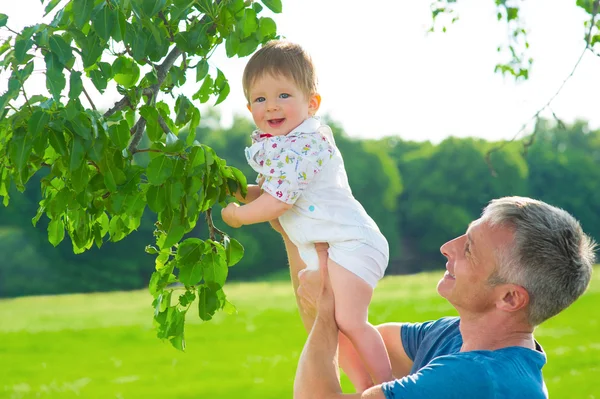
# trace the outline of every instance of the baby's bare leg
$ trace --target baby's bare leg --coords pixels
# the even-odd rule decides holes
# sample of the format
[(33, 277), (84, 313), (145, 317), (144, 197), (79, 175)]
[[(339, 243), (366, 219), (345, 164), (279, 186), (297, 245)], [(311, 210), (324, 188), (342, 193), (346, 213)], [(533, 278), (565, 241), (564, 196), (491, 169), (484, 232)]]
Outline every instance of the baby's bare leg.
[[(340, 331), (339, 338), (339, 365), (346, 374), (354, 386), (357, 392), (362, 392), (374, 385), (373, 381), (363, 361), (349, 338), (344, 333)], [(321, 268), (328, 261), (338, 266), (335, 262), (331, 261), (328, 257), (327, 247), (321, 247), (317, 246), (317, 250), (319, 257), (319, 267)], [(336, 308), (338, 304), (338, 300), (336, 298)], [(337, 316), (337, 307), (336, 309), (336, 318)]]
[[(340, 331), (346, 335), (365, 365), (374, 383), (379, 384), (392, 380), (391, 365), (382, 337), (375, 327), (368, 322), (368, 309), (373, 293), (372, 287), (362, 279), (330, 259), (328, 259), (328, 268), (335, 299), (335, 317)], [(354, 358), (351, 363), (358, 363)]]

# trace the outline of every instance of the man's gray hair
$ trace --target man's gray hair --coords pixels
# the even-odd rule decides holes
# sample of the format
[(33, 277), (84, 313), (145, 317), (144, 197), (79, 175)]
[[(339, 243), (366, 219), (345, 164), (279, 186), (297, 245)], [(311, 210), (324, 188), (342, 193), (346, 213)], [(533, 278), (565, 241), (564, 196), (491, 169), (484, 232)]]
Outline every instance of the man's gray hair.
[(528, 320), (532, 326), (536, 326), (565, 309), (584, 293), (589, 284), (595, 259), (595, 243), (583, 231), (578, 221), (566, 211), (537, 200), (521, 197), (506, 197), (492, 200), (483, 211), (482, 220), (493, 226), (505, 226), (513, 230), (514, 235), (513, 242), (496, 253), (498, 265), (489, 282), (493, 285), (508, 283), (517, 284), (526, 289), (529, 295)]

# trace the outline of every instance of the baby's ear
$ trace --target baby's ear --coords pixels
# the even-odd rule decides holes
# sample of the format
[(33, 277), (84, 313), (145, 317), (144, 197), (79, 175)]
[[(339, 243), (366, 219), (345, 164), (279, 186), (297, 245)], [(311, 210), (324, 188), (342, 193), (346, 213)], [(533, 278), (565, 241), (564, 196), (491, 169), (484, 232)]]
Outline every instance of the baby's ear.
[(250, 103), (247, 103), (247, 109), (251, 112), (252, 112)]
[(309, 112), (311, 116), (316, 114), (320, 106), (321, 101), (321, 97), (319, 93), (313, 93), (309, 98)]

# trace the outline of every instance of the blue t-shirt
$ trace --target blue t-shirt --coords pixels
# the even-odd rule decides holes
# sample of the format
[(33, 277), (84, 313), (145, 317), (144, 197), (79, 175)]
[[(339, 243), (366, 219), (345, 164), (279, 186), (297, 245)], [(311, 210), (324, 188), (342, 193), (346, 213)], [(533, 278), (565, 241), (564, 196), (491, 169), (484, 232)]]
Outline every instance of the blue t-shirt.
[(541, 369), (546, 362), (546, 356), (536, 341), (537, 351), (521, 347), (509, 347), (492, 351), (484, 350), (461, 352), (462, 338), (459, 329), (460, 319), (455, 316), (428, 322), (402, 325), (401, 337), (405, 352), (413, 362), (411, 374), (403, 378), (383, 384), (382, 389), (387, 399), (414, 399), (418, 398), (439, 399), (466, 399), (470, 398), (487, 399), (514, 399), (518, 398), (537, 399), (546, 399), (548, 395), (542, 376)]

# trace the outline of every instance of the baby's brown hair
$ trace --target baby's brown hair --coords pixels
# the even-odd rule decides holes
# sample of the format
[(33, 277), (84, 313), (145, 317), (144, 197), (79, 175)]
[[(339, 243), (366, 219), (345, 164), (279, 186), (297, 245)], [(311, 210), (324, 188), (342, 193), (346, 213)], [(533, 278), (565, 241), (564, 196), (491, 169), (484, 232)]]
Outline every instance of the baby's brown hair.
[(250, 104), (249, 91), (254, 82), (266, 74), (270, 74), (274, 76), (282, 75), (294, 81), (307, 98), (313, 94), (317, 93), (317, 78), (315, 68), (309, 54), (299, 45), (288, 41), (278, 40), (273, 40), (268, 42), (251, 57), (245, 68), (243, 75), (243, 88), (246, 99)]

